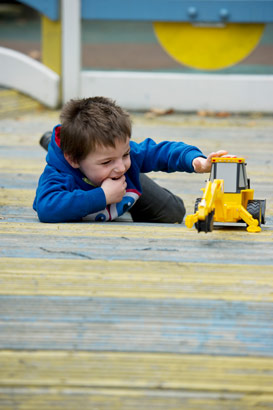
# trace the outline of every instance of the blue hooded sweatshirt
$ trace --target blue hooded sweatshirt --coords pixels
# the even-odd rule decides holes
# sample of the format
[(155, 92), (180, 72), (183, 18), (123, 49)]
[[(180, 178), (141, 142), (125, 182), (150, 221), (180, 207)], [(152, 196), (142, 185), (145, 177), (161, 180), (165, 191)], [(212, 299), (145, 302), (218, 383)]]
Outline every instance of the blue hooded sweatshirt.
[(131, 166), (125, 175), (127, 184), (126, 193), (121, 202), (115, 204), (107, 205), (103, 189), (92, 184), (79, 169), (72, 168), (66, 160), (60, 147), (60, 124), (54, 128), (46, 159), (47, 164), (39, 180), (33, 206), (41, 222), (53, 223), (75, 221), (79, 221), (88, 215), (88, 220), (101, 221), (111, 221), (123, 214), (131, 208), (142, 193), (139, 177), (140, 173), (147, 173), (153, 171), (173, 172), (178, 171), (194, 172), (192, 162), (194, 158), (204, 156), (198, 148), (181, 142), (162, 142), (157, 144), (149, 138), (140, 143), (130, 141), (130, 148)]

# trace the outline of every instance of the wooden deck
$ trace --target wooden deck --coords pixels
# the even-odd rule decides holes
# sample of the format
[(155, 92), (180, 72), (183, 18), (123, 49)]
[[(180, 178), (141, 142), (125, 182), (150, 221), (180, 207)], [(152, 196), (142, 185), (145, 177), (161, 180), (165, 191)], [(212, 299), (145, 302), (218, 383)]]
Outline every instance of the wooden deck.
[[(58, 122), (58, 112), (39, 112), (35, 108), (33, 112), (0, 120), (0, 404), (0, 410), (82, 410), (190, 409), (201, 410), (252, 409), (267, 410), (273, 407), (273, 328), (273, 118), (252, 117), (208, 118), (178, 115), (149, 119), (139, 115), (134, 115), (134, 139), (140, 140), (148, 136), (160, 139), (181, 140), (199, 146), (205, 153), (226, 147), (230, 152), (247, 158), (249, 175), (257, 199), (267, 199), (267, 222), (260, 234), (248, 234), (243, 227), (216, 228), (212, 234), (200, 234), (181, 225), (134, 224), (127, 220), (111, 223), (43, 224), (38, 222), (32, 203), (38, 178), (44, 166), (45, 153), (38, 145), (39, 136)], [(155, 180), (183, 197), (190, 213), (207, 176), (202, 175), (153, 173)]]

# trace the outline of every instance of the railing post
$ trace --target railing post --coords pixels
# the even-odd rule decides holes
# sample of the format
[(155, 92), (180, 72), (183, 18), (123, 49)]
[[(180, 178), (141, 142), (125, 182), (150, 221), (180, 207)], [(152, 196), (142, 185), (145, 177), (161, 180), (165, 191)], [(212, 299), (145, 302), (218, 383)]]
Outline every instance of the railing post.
[(62, 31), (62, 104), (66, 103), (69, 99), (79, 97), (80, 91), (80, 82), (81, 60), (81, 0), (61, 0), (61, 9)]

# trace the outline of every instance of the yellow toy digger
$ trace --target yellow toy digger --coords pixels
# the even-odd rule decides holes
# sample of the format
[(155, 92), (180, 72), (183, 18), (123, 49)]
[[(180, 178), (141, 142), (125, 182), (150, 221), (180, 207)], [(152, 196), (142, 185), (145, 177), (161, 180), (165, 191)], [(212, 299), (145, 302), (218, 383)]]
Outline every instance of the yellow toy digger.
[(205, 188), (202, 188), (203, 194), (203, 198), (197, 198), (194, 209), (195, 213), (186, 217), (185, 224), (190, 229), (194, 223), (198, 232), (211, 232), (213, 229), (213, 222), (229, 223), (242, 222), (247, 223), (247, 232), (261, 232), (260, 224), (265, 224), (265, 214), (266, 200), (254, 200), (254, 190), (250, 188), (250, 180), (247, 179), (245, 158), (214, 157), (212, 160), (212, 165), (210, 177)]

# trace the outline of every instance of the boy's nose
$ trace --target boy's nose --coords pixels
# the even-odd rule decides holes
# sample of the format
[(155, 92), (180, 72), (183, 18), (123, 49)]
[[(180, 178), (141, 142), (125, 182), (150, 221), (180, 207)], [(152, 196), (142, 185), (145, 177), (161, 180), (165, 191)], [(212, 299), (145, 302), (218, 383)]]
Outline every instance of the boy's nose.
[(124, 172), (125, 170), (125, 165), (123, 161), (121, 160), (119, 161), (114, 165), (116, 165), (114, 169), (117, 172)]

